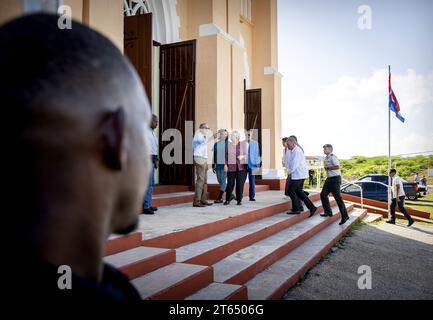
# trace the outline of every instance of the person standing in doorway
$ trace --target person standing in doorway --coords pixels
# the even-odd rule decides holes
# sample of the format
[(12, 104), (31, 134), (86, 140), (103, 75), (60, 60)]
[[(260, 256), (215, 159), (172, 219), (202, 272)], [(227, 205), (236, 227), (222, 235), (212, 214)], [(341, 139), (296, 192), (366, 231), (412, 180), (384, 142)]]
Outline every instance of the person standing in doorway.
[(225, 162), (225, 158), (228, 142), (228, 131), (224, 129), (218, 131), (217, 136), (218, 140), (214, 145), (213, 150), (213, 172), (217, 175), (217, 180), (220, 186), (220, 191), (218, 197), (215, 202), (216, 204), (223, 203), (223, 196), (226, 190), (227, 184), (227, 173), (224, 169)]
[(255, 130), (247, 130), (246, 134), (248, 146), (248, 167), (247, 167), (249, 186), (249, 201), (255, 201), (255, 178), (257, 171), (260, 167), (261, 160), (260, 157), (260, 149), (259, 144), (255, 139), (254, 141), (252, 137)]
[(237, 206), (242, 204), (244, 185), (246, 180), (247, 172), (246, 172), (248, 161), (248, 144), (244, 141), (240, 143), (240, 136), (239, 132), (235, 131), (230, 134), (230, 138), (231, 142), (228, 144), (226, 156), (225, 169), (227, 173), (227, 177), (228, 181), (227, 183), (226, 200), (224, 205), (229, 205), (233, 197), (231, 196), (236, 182), (236, 194)]
[(291, 180), (288, 192), (292, 202), (292, 210), (286, 214), (299, 214), (304, 211), (304, 210), (300, 201), (301, 200), (305, 203), (308, 208), (310, 212), (310, 218), (314, 215), (317, 209), (308, 197), (303, 190), (304, 181), (308, 178), (308, 173), (305, 156), (303, 151), (298, 145), (296, 137), (290, 136), (287, 142), (288, 149), (290, 150), (289, 171), (291, 175)]
[(159, 165), (159, 157), (158, 140), (156, 136), (154, 131), (158, 126), (158, 117), (153, 114), (150, 126), (148, 131), (149, 147), (150, 145), (151, 163), (150, 169), (149, 182), (148, 187), (145, 196), (143, 206), (143, 214), (148, 215), (154, 215), (158, 208), (156, 207), (152, 207), (151, 204), (153, 195), (154, 181), (154, 171), (158, 169)]
[(391, 219), (385, 222), (391, 224), (395, 224), (396, 217), (395, 213), (397, 204), (398, 205), (399, 211), (404, 214), (404, 215), (408, 221), (408, 225), (409, 227), (413, 225), (414, 221), (413, 219), (404, 207), (405, 194), (403, 186), (403, 183), (401, 179), (397, 174), (396, 169), (391, 169), (389, 173), (390, 179), (392, 179), (391, 191), (392, 195), (392, 200), (390, 208), (391, 210)]
[(327, 178), (325, 182), (320, 195), (322, 204), (324, 209), (324, 213), (320, 215), (323, 217), (332, 217), (333, 215), (328, 196), (331, 192), (337, 203), (341, 216), (341, 220), (340, 225), (342, 225), (348, 221), (349, 217), (343, 199), (342, 199), (340, 190), (342, 178), (338, 159), (333, 153), (333, 146), (330, 144), (325, 144), (323, 147), (323, 151), (326, 156), (324, 162), (324, 167), (327, 174)]
[(202, 207), (211, 206), (212, 204), (207, 201), (207, 172), (208, 166), (207, 162), (208, 158), (208, 152), (207, 147), (208, 137), (207, 135), (210, 129), (206, 123), (202, 123), (199, 128), (193, 139), (194, 164), (196, 176), (195, 190), (195, 194), (193, 203), (193, 207)]

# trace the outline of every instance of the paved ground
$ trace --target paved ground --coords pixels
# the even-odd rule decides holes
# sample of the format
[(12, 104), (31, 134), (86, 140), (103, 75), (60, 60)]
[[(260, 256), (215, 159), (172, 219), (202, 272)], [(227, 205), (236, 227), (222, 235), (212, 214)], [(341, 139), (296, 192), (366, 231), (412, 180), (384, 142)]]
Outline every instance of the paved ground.
[(143, 239), (147, 239), (173, 232), (185, 230), (185, 229), (216, 221), (241, 214), (258, 209), (281, 203), (288, 202), (288, 200), (285, 200), (281, 191), (268, 191), (264, 192), (258, 192), (256, 196), (256, 202), (249, 202), (248, 197), (244, 198), (242, 206), (237, 206), (236, 201), (232, 201), (230, 206), (224, 206), (221, 204), (215, 204), (212, 206), (204, 208), (193, 208), (191, 203), (182, 204), (165, 207), (160, 207), (156, 214), (152, 216), (141, 215), (138, 231), (143, 232)]
[[(306, 275), (302, 282), (293, 288), (283, 298), (287, 300), (312, 299), (419, 299), (433, 299), (433, 227), (424, 225), (416, 224), (410, 229), (402, 222), (395, 226), (382, 222), (375, 225), (365, 225), (344, 240), (340, 248), (334, 247), (332, 252)], [(371, 266), (372, 273), (372, 290), (359, 290), (358, 285), (358, 268), (363, 265)]]

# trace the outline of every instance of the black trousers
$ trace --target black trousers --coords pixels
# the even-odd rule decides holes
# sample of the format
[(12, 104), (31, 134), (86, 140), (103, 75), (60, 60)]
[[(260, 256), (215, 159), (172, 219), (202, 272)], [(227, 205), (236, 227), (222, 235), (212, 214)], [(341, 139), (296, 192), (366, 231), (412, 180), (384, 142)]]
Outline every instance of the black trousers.
[(227, 183), (226, 196), (226, 200), (229, 201), (231, 200), (231, 195), (232, 195), (235, 184), (236, 182), (236, 197), (238, 202), (242, 201), (243, 197), (243, 193), (245, 182), (246, 182), (247, 172), (246, 170), (241, 170), (243, 171), (229, 172), (227, 174)]
[[(398, 198), (398, 207), (400, 212), (404, 214), (404, 215), (408, 221), (413, 221), (412, 217), (410, 215), (406, 210), (404, 207), (404, 204), (405, 196), (402, 196)], [(395, 222), (396, 217), (395, 215), (397, 203), (397, 199), (395, 198), (393, 198), (391, 204), (390, 208), (391, 210), (391, 221), (393, 221)]]
[(291, 181), (291, 177), (289, 174), (286, 179), (285, 192), (285, 196), (289, 196), (289, 188)]
[(292, 203), (292, 211), (303, 211), (303, 209), (302, 205), (300, 201), (302, 200), (308, 208), (310, 210), (311, 210), (315, 207), (314, 205), (308, 197), (303, 190), (304, 182), (305, 179), (296, 180), (292, 179), (288, 189), (288, 194), (291, 199)]
[(325, 182), (320, 195), (325, 214), (332, 214), (332, 211), (328, 197), (330, 193), (332, 193), (337, 203), (339, 210), (341, 214), (342, 218), (347, 217), (348, 215), (343, 199), (342, 199), (340, 190), (341, 186), (341, 176), (331, 177), (327, 178)]

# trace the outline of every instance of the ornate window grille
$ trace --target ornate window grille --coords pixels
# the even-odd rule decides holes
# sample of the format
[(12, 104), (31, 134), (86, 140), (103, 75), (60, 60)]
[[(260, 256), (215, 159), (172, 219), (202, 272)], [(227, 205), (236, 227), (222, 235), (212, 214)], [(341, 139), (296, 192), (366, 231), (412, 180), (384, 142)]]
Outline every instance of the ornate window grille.
[(124, 0), (124, 15), (127, 16), (133, 16), (139, 14), (151, 13), (148, 2), (145, 0)]

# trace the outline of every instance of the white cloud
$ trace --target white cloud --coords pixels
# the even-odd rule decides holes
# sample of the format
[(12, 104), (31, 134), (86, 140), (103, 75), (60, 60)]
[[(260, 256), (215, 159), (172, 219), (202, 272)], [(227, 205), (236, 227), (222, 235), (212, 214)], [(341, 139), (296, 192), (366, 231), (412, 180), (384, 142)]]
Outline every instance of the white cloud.
[[(372, 156), (377, 155), (386, 155), (388, 151), (388, 71), (384, 69), (375, 71), (369, 78), (361, 79), (342, 75), (335, 83), (323, 86), (314, 96), (300, 96), (296, 90), (283, 92), (283, 137), (295, 133), (308, 154), (320, 154), (322, 144), (331, 143), (335, 145), (336, 154), (345, 158), (356, 155)], [(410, 69), (404, 74), (393, 74), (392, 81), (392, 86), (401, 106), (401, 113), (406, 119), (406, 124), (401, 124), (392, 113), (392, 154), (401, 154), (433, 150), (433, 72), (427, 75), (417, 74), (415, 70)]]

